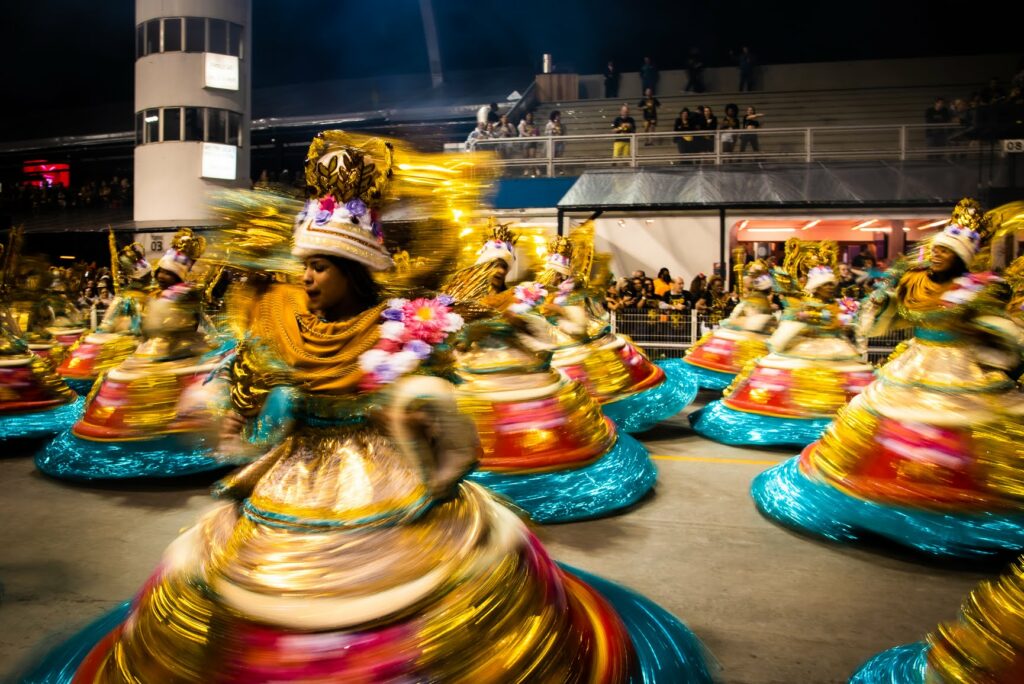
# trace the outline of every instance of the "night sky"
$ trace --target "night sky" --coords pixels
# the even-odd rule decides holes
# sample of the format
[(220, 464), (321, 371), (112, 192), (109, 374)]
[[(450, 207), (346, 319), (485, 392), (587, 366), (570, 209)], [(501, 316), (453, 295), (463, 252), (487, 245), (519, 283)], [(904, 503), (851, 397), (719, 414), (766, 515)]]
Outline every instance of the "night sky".
[[(445, 70), (516, 66), (528, 69), (537, 65), (542, 53), (551, 51), (560, 67), (596, 73), (610, 57), (624, 70), (636, 70), (644, 54), (651, 54), (662, 69), (681, 67), (689, 46), (699, 46), (708, 66), (730, 64), (729, 51), (749, 42), (761, 62), (770, 63), (1019, 51), (1012, 38), (1024, 17), (1024, 3), (1009, 3), (1010, 9), (996, 10), (997, 2), (816, 2), (614, 2), (610, 0), (434, 0)], [(3, 4), (0, 37), (5, 103), (22, 111), (132, 100), (135, 3), (131, 0), (16, 0)], [(418, 0), (333, 1), (313, 0), (254, 0), (254, 87), (369, 75), (426, 72), (427, 64)], [(1012, 27), (1000, 38), (998, 26)]]

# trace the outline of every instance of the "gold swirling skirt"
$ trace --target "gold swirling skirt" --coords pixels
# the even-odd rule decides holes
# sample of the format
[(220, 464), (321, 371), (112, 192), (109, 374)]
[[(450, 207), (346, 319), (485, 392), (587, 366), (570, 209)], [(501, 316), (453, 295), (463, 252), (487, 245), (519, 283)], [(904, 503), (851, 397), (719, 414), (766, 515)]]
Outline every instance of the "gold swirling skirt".
[(127, 619), (87, 658), (78, 675), (92, 682), (148, 682), (269, 681), (371, 681), (388, 680), (500, 682), (517, 681), (627, 681), (633, 655), (629, 637), (615, 613), (586, 585), (562, 574), (520, 520), (477, 485), (461, 483), (452, 499), (430, 503), (416, 470), (379, 430), (366, 424), (343, 428), (302, 428), (274, 451), (223, 482), (222, 493), (247, 497), (239, 503), (219, 506), (173, 543)]

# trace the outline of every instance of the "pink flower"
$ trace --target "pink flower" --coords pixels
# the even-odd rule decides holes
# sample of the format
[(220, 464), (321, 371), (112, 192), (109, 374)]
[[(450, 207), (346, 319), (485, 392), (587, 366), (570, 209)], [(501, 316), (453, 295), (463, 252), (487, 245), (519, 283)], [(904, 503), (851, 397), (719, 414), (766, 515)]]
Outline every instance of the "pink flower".
[(333, 213), (336, 204), (335, 200), (333, 196), (327, 196), (320, 199), (319, 202), (319, 209), (322, 211), (326, 211), (330, 213)]
[(403, 307), (404, 321), (406, 331), (407, 341), (417, 339), (433, 344), (438, 344), (446, 338), (445, 328), (448, 324), (449, 309), (438, 301), (423, 298), (419, 298), (406, 303)]

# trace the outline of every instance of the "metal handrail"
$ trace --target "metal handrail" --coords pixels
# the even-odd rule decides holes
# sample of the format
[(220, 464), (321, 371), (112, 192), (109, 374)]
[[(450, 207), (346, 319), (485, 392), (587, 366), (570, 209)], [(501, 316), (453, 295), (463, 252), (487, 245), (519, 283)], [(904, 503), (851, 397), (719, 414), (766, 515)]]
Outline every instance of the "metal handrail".
[[(944, 147), (919, 146), (911, 144), (908, 133), (927, 130), (951, 132), (963, 128), (956, 124), (868, 124), (864, 125), (850, 125), (745, 129), (731, 129), (621, 133), (617, 132), (500, 138), (487, 138), (475, 141), (473, 150), (495, 150), (500, 156), (486, 162), (497, 167), (544, 167), (546, 176), (554, 176), (558, 167), (616, 164), (624, 164), (634, 168), (645, 164), (683, 160), (713, 160), (716, 165), (724, 161), (748, 158), (769, 159), (801, 159), (807, 163), (826, 158), (896, 158), (900, 160), (942, 154)], [(831, 133), (852, 133), (891, 132), (896, 134), (895, 144), (890, 146), (836, 150), (820, 150), (821, 140)], [(629, 157), (557, 154), (555, 148), (564, 149), (567, 143), (588, 142), (602, 143), (626, 138), (630, 141)], [(638, 142), (678, 138), (684, 135), (696, 139), (712, 138), (713, 146), (708, 150), (687, 152), (640, 152)], [(783, 142), (791, 149), (777, 150), (768, 149), (753, 151), (725, 150), (722, 137), (726, 133), (734, 135), (733, 145), (742, 140), (738, 136), (756, 136), (758, 142), (786, 136), (800, 139)], [(981, 150), (946, 143), (948, 147), (960, 154)], [(533, 157), (513, 156), (524, 150), (526, 145), (532, 145)]]

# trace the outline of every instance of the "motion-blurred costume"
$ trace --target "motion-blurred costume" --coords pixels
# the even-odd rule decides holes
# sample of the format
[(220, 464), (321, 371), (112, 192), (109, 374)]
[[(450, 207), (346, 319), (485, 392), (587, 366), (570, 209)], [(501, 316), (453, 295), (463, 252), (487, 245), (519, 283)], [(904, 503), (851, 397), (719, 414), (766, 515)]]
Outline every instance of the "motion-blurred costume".
[(219, 365), (217, 353), (199, 328), (202, 312), (201, 292), (186, 282), (189, 271), (204, 249), (205, 241), (186, 228), (179, 231), (167, 252), (161, 258), (157, 268), (173, 274), (176, 283), (165, 288), (147, 306), (140, 329), (144, 340), (126, 359), (99, 378), (87, 398), (84, 413), (74, 426), (54, 439), (36, 458), (37, 468), (52, 476), (70, 479), (92, 479), (176, 476), (223, 467), (209, 456), (208, 432), (211, 416), (187, 409), (182, 403)]
[(888, 284), (874, 291), (861, 310), (858, 324), (861, 335), (874, 336), (898, 327), (913, 326), (914, 336), (903, 352), (880, 369), (876, 380), (842, 410), (820, 440), (807, 447), (801, 455), (758, 476), (751, 489), (756, 503), (765, 515), (790, 527), (834, 540), (851, 541), (874, 534), (933, 555), (972, 556), (1024, 549), (1024, 439), (1024, 399), (1014, 381), (1021, 369), (1022, 331), (1006, 313), (1007, 285), (991, 272), (969, 272), (989, 225), (976, 201), (962, 200), (943, 231), (930, 240), (928, 260), (898, 265), (888, 275)]
[(771, 296), (775, 283), (772, 274), (764, 262), (758, 260), (741, 267), (744, 280), (748, 283), (739, 302), (728, 317), (721, 321), (718, 327), (705, 333), (687, 352), (683, 360), (688, 375), (695, 378), (700, 387), (715, 390), (724, 390), (749, 363), (768, 353), (767, 341), (777, 324), (771, 305)]
[(96, 328), (78, 339), (70, 348), (58, 368), (58, 372), (75, 391), (83, 395), (87, 394), (99, 376), (124, 361), (141, 344), (143, 312), (152, 289), (152, 269), (145, 257), (145, 250), (139, 243), (132, 243), (118, 251), (113, 232), (109, 235), (112, 260), (115, 296)]
[(819, 438), (837, 411), (874, 379), (873, 369), (863, 361), (854, 337), (852, 325), (857, 303), (850, 300), (836, 301), (837, 278), (829, 265), (811, 267), (804, 286), (805, 296), (787, 308), (777, 329), (767, 343), (771, 353), (748, 365), (725, 391), (723, 397), (691, 415), (694, 430), (707, 438), (728, 444), (760, 446), (783, 445), (805, 446)]
[(6, 250), (0, 249), (3, 259), (2, 280), (0, 284), (0, 442), (12, 439), (46, 437), (68, 428), (79, 416), (83, 404), (56, 373), (50, 360), (32, 352), (9, 308), (10, 283), (17, 264), (17, 235), (15, 230)]
[(859, 668), (850, 681), (854, 684), (1005, 684), (1024, 681), (1024, 599), (1024, 559), (1018, 559), (1007, 572), (996, 580), (987, 580), (971, 593), (962, 605), (959, 618), (955, 621), (941, 624), (922, 642), (895, 647), (876, 656)]
[[(489, 293), (480, 301), (504, 313), (468, 325), (458, 340), (456, 358), (456, 395), (460, 408), (473, 419), (483, 445), (479, 465), (468, 477), (506, 496), (541, 523), (569, 521), (602, 516), (635, 503), (655, 485), (657, 472), (644, 447), (627, 433), (620, 433), (583, 386), (550, 367), (552, 352), (520, 325), (513, 308), (521, 306), (522, 287), (502, 290), (504, 273), (515, 259), (516, 236), (503, 225), (488, 238), (469, 276), (488, 265), (499, 267), (487, 279)], [(501, 295), (510, 290), (512, 297)]]
[[(449, 297), (392, 297), (376, 303), (373, 288), (345, 293), (343, 302), (360, 310), (348, 317), (322, 317), (306, 307), (320, 292), (272, 282), (252, 304), (251, 334), (232, 363), (232, 403), (244, 415), (254, 415), (276, 381), (292, 383), (295, 425), (274, 449), (222, 481), (215, 491), (226, 500), (175, 541), (134, 602), (86, 629), (28, 675), (58, 681), (297, 682), (356, 681), (570, 682), (709, 681), (698, 642), (679, 622), (645, 599), (610, 583), (556, 566), (527, 526), (482, 487), (462, 479), (475, 462), (478, 446), (472, 423), (458, 411), (451, 385), (434, 374), (446, 366), (446, 338), (462, 326)], [(458, 180), (447, 157), (420, 164), (387, 142), (327, 132), (313, 141), (307, 162), (307, 182), (313, 194), (295, 230), (294, 253), (315, 263), (326, 259), (358, 284), (367, 271), (384, 272), (391, 264), (378, 213), (398, 186)], [(275, 358), (285, 365), (263, 368), (262, 358)]]
[(20, 254), (20, 230), (12, 234), (12, 253), (15, 257), (13, 285), (10, 295), (11, 312), (32, 352), (60, 363), (68, 348), (76, 342), (87, 329), (85, 317), (74, 304), (68, 295), (69, 286), (65, 279), (65, 273), (53, 268), (41, 257), (27, 257)]
[[(588, 222), (577, 228), (571, 238), (559, 237), (550, 242), (546, 263), (536, 282), (521, 284), (518, 289), (521, 309), (543, 316), (548, 325), (537, 325), (537, 335), (549, 342), (553, 351), (552, 366), (583, 385), (598, 402), (604, 414), (613, 420), (621, 431), (630, 433), (641, 432), (677, 414), (695, 398), (699, 387), (676, 359), (653, 364), (644, 352), (625, 336), (612, 332), (607, 314), (598, 302), (603, 298), (603, 284), (596, 284), (592, 294), (590, 276), (594, 261), (593, 224)], [(545, 293), (539, 300), (533, 293), (539, 289)]]

